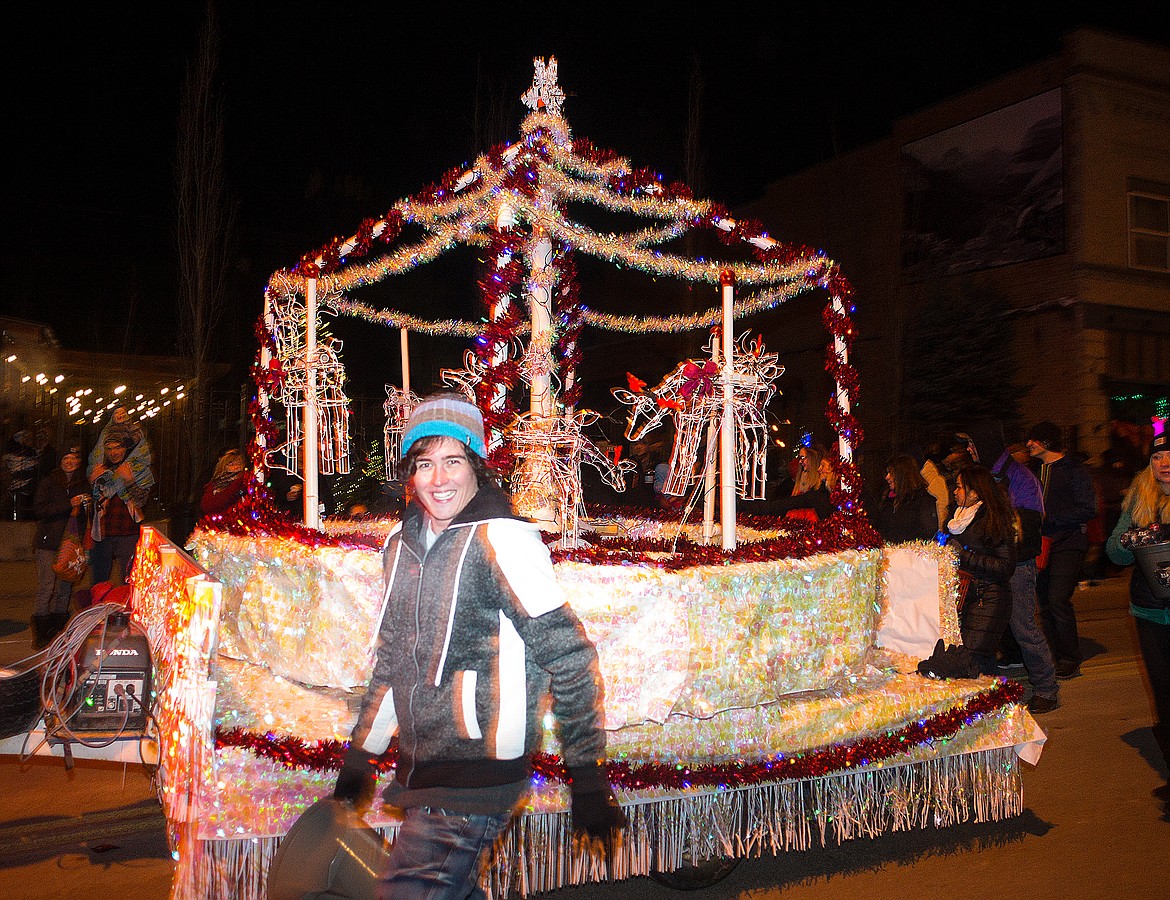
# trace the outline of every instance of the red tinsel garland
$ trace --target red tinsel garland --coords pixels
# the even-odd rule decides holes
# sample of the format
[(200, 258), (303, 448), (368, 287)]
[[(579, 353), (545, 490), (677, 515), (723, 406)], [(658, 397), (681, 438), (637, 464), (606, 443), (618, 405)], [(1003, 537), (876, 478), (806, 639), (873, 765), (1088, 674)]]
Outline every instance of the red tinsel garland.
[[(489, 444), (494, 443), (494, 436), (503, 434), (516, 418), (518, 408), (508, 392), (519, 382), (520, 373), (517, 361), (511, 357), (510, 344), (520, 324), (521, 292), (525, 271), (522, 261), (522, 235), (512, 229), (500, 229), (494, 225), (490, 229), (486, 270), (478, 282), (487, 319), (480, 334), (474, 341), (475, 352), (483, 368), (483, 378), (476, 386), (476, 401), (482, 413)], [(502, 441), (489, 452), (488, 465), (496, 472), (505, 474), (511, 470), (513, 463), (511, 448)], [(496, 399), (502, 387), (502, 399)]]
[(572, 248), (566, 244), (560, 246), (552, 261), (552, 267), (556, 270), (555, 311), (556, 340), (554, 352), (558, 367), (558, 377), (563, 385), (569, 385), (569, 375), (574, 375), (572, 386), (563, 391), (561, 401), (567, 407), (577, 407), (582, 395), (582, 383), (574, 376), (583, 357), (579, 347), (579, 340), (583, 325), (583, 312), (579, 299), (579, 286)]
[[(730, 788), (820, 777), (849, 769), (867, 766), (905, 754), (911, 748), (951, 738), (963, 728), (1022, 699), (1024, 691), (1020, 683), (1001, 679), (996, 685), (952, 709), (874, 736), (865, 736), (826, 747), (789, 754), (781, 754), (756, 760), (709, 764), (607, 762), (609, 783), (624, 790), (683, 789), (699, 787)], [(289, 769), (327, 771), (340, 769), (347, 744), (337, 741), (306, 742), (294, 736), (278, 736), (272, 733), (259, 734), (238, 729), (217, 729), (216, 748), (245, 748), (258, 757), (272, 760)], [(553, 754), (537, 753), (531, 758), (535, 775), (548, 781), (568, 784), (569, 778), (563, 760)], [(396, 765), (396, 747), (391, 747), (378, 763), (383, 773)]]
[[(837, 499), (848, 502), (851, 509), (846, 509), (842, 501), (838, 511), (826, 519), (815, 523), (805, 520), (737, 513), (737, 520), (743, 525), (763, 530), (772, 530), (782, 527), (785, 533), (779, 536), (758, 541), (740, 542), (734, 550), (724, 551), (720, 546), (696, 544), (682, 536), (676, 542), (666, 538), (599, 537), (588, 533), (579, 535), (580, 546), (571, 549), (549, 548), (555, 562), (569, 561), (593, 564), (646, 566), (671, 571), (701, 565), (728, 565), (746, 562), (760, 562), (805, 558), (812, 555), (882, 547), (882, 541), (851, 496)], [(635, 517), (653, 521), (671, 522), (670, 511), (589, 505), (589, 516), (603, 518)]]
[[(737, 517), (743, 525), (763, 530), (783, 527), (785, 535), (754, 542), (743, 542), (729, 553), (720, 547), (697, 544), (681, 537), (677, 542), (664, 538), (599, 537), (591, 534), (579, 535), (580, 546), (567, 551), (556, 546), (558, 535), (549, 533), (543, 535), (555, 562), (569, 561), (593, 564), (645, 566), (671, 572), (698, 565), (723, 565), (805, 558), (811, 555), (881, 547), (883, 542), (851, 495), (833, 496), (840, 510), (820, 523), (742, 513)], [(222, 514), (204, 517), (200, 527), (223, 531), (236, 536), (263, 536), (293, 540), (307, 547), (346, 547), (354, 549), (380, 549), (385, 536), (375, 532), (346, 534), (343, 538), (309, 528), (278, 508), (262, 483), (251, 482), (245, 498)], [(638, 518), (650, 521), (669, 521), (669, 511), (605, 506), (589, 506), (590, 516)]]

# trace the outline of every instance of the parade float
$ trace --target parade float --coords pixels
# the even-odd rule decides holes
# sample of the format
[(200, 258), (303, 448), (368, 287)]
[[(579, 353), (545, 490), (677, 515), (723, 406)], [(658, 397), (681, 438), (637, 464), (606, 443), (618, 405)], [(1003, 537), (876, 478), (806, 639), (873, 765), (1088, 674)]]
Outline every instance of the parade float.
[[(520, 141), (493, 150), (271, 277), (257, 331), (254, 478), (241, 505), (200, 525), (184, 551), (146, 527), (136, 563), (134, 610), (154, 649), (161, 792), (176, 862), (173, 897), (264, 897), (267, 870), (284, 836), (302, 811), (330, 792), (370, 669), (383, 598), (379, 549), (392, 521), (319, 521), (318, 474), (344, 470), (349, 456), (342, 347), (318, 333), (318, 317), (348, 315), (400, 331), (404, 384), (388, 388), (385, 437), (389, 470), (410, 406), (408, 332), (465, 336), (472, 345), (462, 369), (444, 372), (445, 383), (472, 396), (483, 411), (492, 467), (507, 480), (517, 509), (543, 523), (561, 585), (598, 649), (605, 684), (610, 778), (631, 825), (609, 857), (573, 840), (554, 720), (534, 764), (532, 797), (514, 821), (484, 885), (491, 897), (523, 896), (571, 884), (666, 872), (712, 860), (772, 854), (901, 830), (1007, 818), (1023, 811), (1020, 757), (1035, 762), (1043, 738), (1022, 706), (1019, 686), (997, 679), (936, 680), (913, 671), (938, 637), (958, 644), (954, 557), (937, 546), (884, 547), (865, 519), (853, 453), (861, 437), (852, 409), (858, 382), (848, 354), (854, 335), (852, 289), (836, 264), (821, 252), (782, 243), (681, 186), (569, 134), (553, 62), (538, 61)], [(759, 342), (735, 333), (735, 321), (806, 294), (825, 296), (826, 366), (836, 385), (827, 416), (837, 435), (835, 513), (823, 522), (735, 514), (737, 498), (760, 497), (766, 477), (762, 415), (783, 367)], [(596, 413), (581, 408), (579, 337), (586, 326), (640, 334), (717, 329), (704, 358), (680, 361), (653, 389), (636, 377), (613, 394), (629, 407), (628, 436), (671, 417), (675, 426), (669, 491), (682, 500), (682, 514), (583, 505), (579, 466), (593, 465), (618, 486), (626, 470), (590, 436)], [(469, 244), (483, 257), (481, 322), (422, 318), (361, 303), (359, 289)], [(644, 317), (605, 315), (580, 302), (573, 255), (586, 254), (647, 274), (709, 285), (719, 305), (694, 315)], [(264, 487), (263, 469), (272, 463), (295, 471), (305, 482), (305, 522), (278, 513)], [(712, 230), (741, 261), (690, 259), (669, 249), (690, 229)], [(640, 221), (630, 231), (601, 233), (568, 216), (569, 204), (592, 204)], [(389, 808), (371, 811), (367, 821), (392, 841), (398, 822)], [(392, 749), (382, 777), (394, 777)]]

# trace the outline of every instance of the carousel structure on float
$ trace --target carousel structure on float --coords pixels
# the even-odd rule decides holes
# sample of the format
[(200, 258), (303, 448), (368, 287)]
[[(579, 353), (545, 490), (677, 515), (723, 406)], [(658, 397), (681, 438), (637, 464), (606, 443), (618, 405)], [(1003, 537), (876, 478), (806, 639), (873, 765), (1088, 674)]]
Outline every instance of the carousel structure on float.
[[(484, 887), (492, 897), (533, 894), (569, 884), (666, 872), (712, 860), (776, 853), (904, 829), (1008, 818), (1023, 811), (1020, 757), (1035, 762), (1043, 737), (1021, 704), (1021, 688), (999, 679), (932, 680), (913, 671), (938, 638), (958, 644), (955, 558), (942, 548), (917, 544), (885, 549), (865, 518), (853, 453), (861, 437), (853, 412), (858, 377), (851, 363), (853, 290), (825, 253), (784, 243), (650, 170), (570, 134), (554, 60), (538, 60), (519, 141), (490, 151), (271, 277), (257, 331), (254, 479), (242, 504), (199, 525), (185, 554), (147, 527), (136, 567), (135, 614), (147, 629), (156, 659), (162, 795), (177, 864), (174, 897), (264, 897), (268, 867), (294, 820), (316, 800), (329, 795), (372, 663), (382, 597), (380, 547), (392, 521), (319, 521), (316, 475), (344, 471), (349, 457), (343, 347), (319, 333), (321, 316), (354, 316), (399, 333), (404, 383), (386, 388), (387, 478), (395, 475), (403, 424), (417, 398), (409, 382), (409, 332), (461, 336), (471, 343), (462, 368), (443, 372), (444, 384), (473, 398), (484, 414), (492, 466), (511, 489), (517, 509), (543, 523), (559, 580), (598, 651), (605, 683), (610, 779), (631, 823), (611, 857), (596, 856), (573, 840), (554, 721), (534, 762), (533, 795), (511, 827)], [(826, 416), (838, 436), (833, 516), (821, 521), (736, 515), (736, 498), (760, 496), (766, 479), (764, 413), (784, 370), (778, 358), (734, 323), (804, 295), (825, 296), (826, 367), (836, 384)], [(614, 487), (623, 484), (627, 468), (599, 449), (593, 435), (598, 413), (580, 408), (581, 332), (586, 327), (640, 334), (700, 330), (713, 332), (702, 358), (679, 361), (652, 388), (639, 372), (612, 392), (629, 410), (627, 435), (631, 440), (669, 418), (675, 434), (668, 491), (684, 500), (682, 513), (584, 506), (579, 468), (592, 464)], [(426, 319), (362, 302), (361, 289), (470, 244), (486, 262), (479, 279), (482, 320)], [(580, 296), (574, 260), (581, 253), (642, 273), (710, 286), (713, 308), (697, 314), (639, 317), (595, 311)], [(267, 465), (280, 465), (304, 476), (305, 524), (278, 513), (263, 485)], [(691, 230), (713, 231), (728, 248), (729, 260), (691, 259), (670, 249)], [(633, 221), (628, 230), (600, 233), (569, 214), (584, 203)], [(387, 808), (370, 812), (368, 822), (392, 840), (398, 821)]]

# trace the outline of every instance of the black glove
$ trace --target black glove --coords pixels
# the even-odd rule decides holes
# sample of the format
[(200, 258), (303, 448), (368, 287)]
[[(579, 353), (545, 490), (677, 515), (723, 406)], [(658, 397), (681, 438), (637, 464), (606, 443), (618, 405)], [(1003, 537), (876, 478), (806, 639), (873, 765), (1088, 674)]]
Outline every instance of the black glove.
[(979, 678), (980, 674), (978, 663), (967, 647), (954, 645), (946, 646), (941, 637), (937, 642), (930, 658), (920, 661), (917, 667), (918, 673), (926, 677), (937, 679)]
[(598, 839), (609, 845), (615, 833), (625, 828), (628, 823), (626, 815), (608, 786), (600, 790), (572, 791), (571, 796), (572, 825), (575, 833), (585, 835), (592, 839)]
[(370, 807), (375, 795), (377, 776), (377, 758), (366, 752), (351, 746), (347, 750), (337, 779), (333, 796), (337, 800), (350, 802), (359, 813), (364, 813)]

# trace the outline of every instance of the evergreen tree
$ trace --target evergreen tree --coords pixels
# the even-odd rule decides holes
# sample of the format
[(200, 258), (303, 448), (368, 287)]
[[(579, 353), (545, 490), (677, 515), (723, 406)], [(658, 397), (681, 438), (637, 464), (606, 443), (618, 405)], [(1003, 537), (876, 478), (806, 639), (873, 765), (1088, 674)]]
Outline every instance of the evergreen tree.
[(955, 290), (937, 290), (919, 307), (911, 321), (907, 336), (902, 410), (907, 421), (936, 433), (946, 428), (986, 418), (1000, 419), (1008, 428), (1020, 419), (1019, 403), (1026, 390), (1015, 381), (1019, 367), (1014, 357), (1010, 302), (993, 289), (969, 285)]

